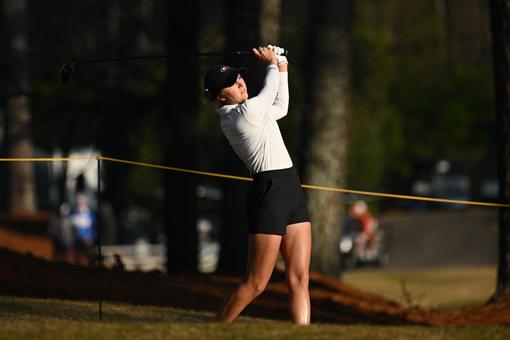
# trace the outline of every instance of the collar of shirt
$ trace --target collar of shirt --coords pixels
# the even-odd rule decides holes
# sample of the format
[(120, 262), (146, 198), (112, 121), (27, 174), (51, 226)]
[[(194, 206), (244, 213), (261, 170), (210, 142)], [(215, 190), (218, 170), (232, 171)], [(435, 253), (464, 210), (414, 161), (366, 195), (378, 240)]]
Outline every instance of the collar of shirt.
[(239, 105), (240, 104), (225, 104), (227, 105), (219, 106), (216, 109), (216, 110), (220, 116), (222, 116), (226, 114), (233, 109)]

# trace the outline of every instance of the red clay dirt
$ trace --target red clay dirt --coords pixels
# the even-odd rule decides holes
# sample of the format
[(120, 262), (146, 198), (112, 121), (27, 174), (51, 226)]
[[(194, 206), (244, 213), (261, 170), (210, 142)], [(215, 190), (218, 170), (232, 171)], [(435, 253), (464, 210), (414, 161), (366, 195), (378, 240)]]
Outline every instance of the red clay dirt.
[[(226, 294), (230, 292), (239, 280), (238, 277), (215, 275), (186, 275), (172, 276), (159, 272), (142, 273), (83, 267), (61, 262), (53, 262), (31, 255), (23, 255), (0, 247), (0, 294), (7, 295), (85, 300), (97, 300), (99, 296), (106, 301), (117, 301), (135, 304), (167, 306), (197, 310), (216, 311)], [(335, 279), (315, 273), (311, 273), (310, 282), (310, 291), (312, 307), (312, 322), (323, 322), (348, 324), (361, 323), (399, 325), (510, 325), (510, 304), (489, 304), (478, 307), (447, 310), (427, 310), (416, 308), (408, 308), (376, 295), (357, 290)], [(287, 292), (283, 272), (275, 271), (265, 292), (246, 309), (243, 315), (285, 320), (289, 319), (287, 309)]]

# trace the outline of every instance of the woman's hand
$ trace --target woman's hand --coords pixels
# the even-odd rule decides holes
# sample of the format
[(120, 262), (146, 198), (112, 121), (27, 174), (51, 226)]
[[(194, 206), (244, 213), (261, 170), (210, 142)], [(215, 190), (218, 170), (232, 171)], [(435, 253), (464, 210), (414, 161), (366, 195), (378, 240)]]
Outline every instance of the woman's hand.
[(288, 72), (288, 61), (286, 55), (285, 57), (286, 52), (285, 49), (278, 46), (268, 45), (267, 47), (274, 51), (277, 56), (277, 64), (280, 72)]
[(271, 49), (267, 47), (259, 47), (258, 49), (254, 48), (253, 47), (252, 51), (256, 57), (258, 59), (262, 62), (268, 65), (272, 64), (277, 65), (277, 56), (275, 52)]

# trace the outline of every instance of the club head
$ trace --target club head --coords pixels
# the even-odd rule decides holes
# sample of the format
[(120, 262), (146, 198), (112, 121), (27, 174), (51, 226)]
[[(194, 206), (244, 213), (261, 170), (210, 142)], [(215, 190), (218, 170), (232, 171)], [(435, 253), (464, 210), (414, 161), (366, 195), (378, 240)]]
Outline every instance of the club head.
[(65, 84), (70, 78), (74, 70), (75, 64), (78, 62), (76, 61), (66, 61), (62, 66), (60, 70), (60, 77), (62, 84)]

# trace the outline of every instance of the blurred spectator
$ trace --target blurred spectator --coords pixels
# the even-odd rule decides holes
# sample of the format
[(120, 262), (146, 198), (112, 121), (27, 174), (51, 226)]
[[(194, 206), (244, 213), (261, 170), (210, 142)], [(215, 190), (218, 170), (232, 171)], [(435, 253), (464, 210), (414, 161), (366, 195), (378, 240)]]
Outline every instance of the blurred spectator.
[(95, 221), (96, 219), (94, 214), (88, 206), (86, 198), (82, 195), (77, 195), (75, 206), (71, 214), (71, 220), (74, 232), (74, 238), (75, 260), (77, 264), (81, 264), (84, 257), (86, 258), (87, 264), (91, 265), (94, 261), (94, 252), (93, 248), (95, 239)]
[(348, 214), (349, 214), (349, 218), (353, 220), (353, 225), (355, 225), (359, 228), (359, 232), (354, 242), (354, 246), (357, 251), (360, 251), (370, 247), (370, 246), (374, 244), (373, 240), (375, 231), (375, 220), (368, 210), (367, 204), (361, 200), (353, 202), (350, 208)]
[(52, 239), (54, 247), (56, 260), (69, 261), (69, 251), (73, 244), (74, 235), (73, 234), (73, 228), (71, 220), (70, 215), (71, 210), (69, 204), (64, 203), (60, 206), (58, 215), (51, 221), (48, 229), (48, 233)]

